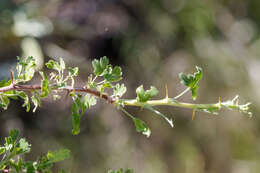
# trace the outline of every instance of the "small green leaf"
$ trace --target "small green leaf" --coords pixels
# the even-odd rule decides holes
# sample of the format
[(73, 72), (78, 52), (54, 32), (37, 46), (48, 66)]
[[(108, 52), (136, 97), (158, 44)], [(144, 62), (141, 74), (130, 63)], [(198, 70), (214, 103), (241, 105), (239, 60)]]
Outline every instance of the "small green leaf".
[(113, 88), (113, 96), (115, 96), (122, 97), (125, 93), (127, 90), (127, 89), (124, 84), (121, 84), (121, 86), (118, 82)]
[(21, 154), (25, 153), (30, 152), (31, 146), (25, 139), (26, 138), (21, 138), (18, 143), (16, 147), (17, 149), (16, 155), (17, 154)]
[(43, 72), (41, 71), (39, 72), (42, 77), (41, 86), (41, 97), (43, 98), (47, 96), (48, 96), (49, 92), (50, 92), (49, 89), (49, 81), (46, 74)]
[(186, 86), (189, 87), (189, 88), (192, 92), (192, 96), (193, 100), (196, 100), (197, 95), (198, 83), (201, 78), (202, 78), (203, 74), (202, 69), (200, 67), (196, 66), (197, 72), (193, 73), (195, 74), (190, 74), (186, 75), (182, 73), (179, 74), (179, 78), (181, 79), (181, 83)]
[(84, 97), (84, 104), (87, 108), (88, 109), (92, 106), (96, 105), (97, 102), (95, 97), (90, 95), (91, 94), (86, 94)]
[(6, 150), (5, 151), (5, 147), (0, 147), (0, 155), (4, 154)]
[(57, 71), (61, 71), (61, 68), (58, 62), (53, 60), (50, 60), (45, 64), (47, 68), (57, 70)]
[(77, 76), (79, 71), (79, 68), (77, 67), (71, 68), (73, 67), (69, 67), (68, 71), (69, 69), (69, 76)]
[(0, 87), (9, 86), (11, 84), (11, 80), (5, 79), (4, 79), (0, 81)]
[(28, 161), (24, 164), (25, 170), (26, 168), (26, 173), (36, 173), (36, 168), (35, 170), (34, 162), (30, 161)]
[(70, 151), (67, 149), (61, 149), (61, 150), (50, 152), (50, 150), (47, 154), (47, 158), (49, 161), (47, 162), (51, 163), (55, 163), (61, 161), (62, 161), (69, 158), (70, 156)]
[(23, 82), (27, 82), (27, 81), (31, 80), (34, 75), (35, 71), (36, 64), (35, 63), (35, 59), (32, 57), (22, 58), (18, 57), (18, 63), (16, 67), (17, 73), (17, 77), (16, 75), (14, 82), (15, 80), (15, 83)]
[(17, 140), (19, 133), (20, 132), (16, 129), (14, 129), (9, 132), (9, 136), (13, 142)]
[(79, 134), (80, 130), (80, 122), (81, 114), (78, 112), (72, 112), (72, 119), (73, 125), (72, 134), (75, 135)]
[(24, 107), (26, 107), (26, 111), (29, 112), (30, 108), (30, 106), (29, 97), (24, 93), (26, 92), (21, 91), (17, 91), (19, 92), (16, 92), (18, 96), (24, 100), (23, 108)]
[(6, 110), (7, 109), (10, 102), (9, 98), (5, 95), (4, 94), (0, 94), (0, 107), (1, 107)]
[(107, 67), (107, 66), (109, 63), (109, 61), (107, 57), (105, 56), (101, 58), (100, 59), (100, 60), (95, 59), (95, 60), (92, 61), (92, 63), (94, 70), (94, 74), (98, 76), (103, 76), (103, 73)]
[(73, 127), (72, 132), (73, 135), (77, 135), (80, 131), (80, 121), (81, 117), (80, 110), (82, 108), (81, 99), (81, 95), (75, 95), (73, 98), (74, 101), (72, 107), (72, 123)]
[(137, 100), (140, 102), (144, 102), (148, 101), (151, 97), (156, 96), (158, 94), (158, 90), (153, 86), (151, 86), (150, 90), (147, 90), (145, 91), (142, 84), (141, 86), (139, 86), (136, 90), (137, 96)]
[(40, 97), (39, 93), (35, 91), (32, 96), (31, 99), (34, 105), (33, 113), (34, 112), (35, 112), (38, 106), (40, 106), (41, 103), (40, 98)]
[(104, 79), (108, 82), (116, 82), (121, 80), (122, 79), (121, 75), (122, 77), (122, 72), (120, 67), (119, 66), (115, 66), (112, 70), (112, 66), (110, 66), (105, 70)]
[(147, 125), (146, 126), (145, 122), (137, 118), (133, 118), (134, 123), (136, 127), (136, 131), (139, 132), (140, 132), (144, 135), (148, 137), (150, 136), (151, 132)]

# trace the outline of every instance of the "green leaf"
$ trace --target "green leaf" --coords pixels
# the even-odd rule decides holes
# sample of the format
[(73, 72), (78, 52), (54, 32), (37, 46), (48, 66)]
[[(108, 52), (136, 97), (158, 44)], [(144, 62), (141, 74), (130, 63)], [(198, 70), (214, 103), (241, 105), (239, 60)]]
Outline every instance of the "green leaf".
[(26, 173), (36, 173), (36, 170), (33, 162), (31, 161), (29, 161), (25, 163), (24, 166), (26, 170)]
[(149, 100), (150, 98), (157, 95), (158, 94), (158, 90), (153, 86), (150, 87), (150, 90), (147, 90), (145, 91), (142, 84), (141, 86), (140, 86), (136, 89), (137, 97), (137, 101), (141, 102), (145, 102)]
[(79, 68), (77, 67), (71, 68), (73, 67), (69, 67), (68, 72), (69, 70), (69, 76), (77, 76), (79, 71)]
[(91, 94), (86, 94), (84, 97), (84, 101), (83, 102), (86, 107), (86, 109), (88, 109), (92, 106), (96, 105), (97, 102), (95, 97), (90, 95)]
[(127, 90), (127, 89), (124, 84), (121, 84), (121, 86), (118, 82), (113, 88), (113, 96), (115, 96), (122, 97), (125, 93)]
[(49, 81), (46, 74), (43, 72), (41, 71), (39, 72), (42, 77), (41, 86), (41, 96), (42, 98), (47, 97), (50, 91), (49, 90)]
[(36, 64), (35, 65), (35, 60), (34, 58), (30, 56), (31, 57), (23, 58), (18, 57), (18, 63), (16, 67), (17, 72), (17, 76), (16, 76), (14, 81), (16, 82), (14, 83), (25, 82), (26, 82), (32, 79), (33, 75), (34, 76)]
[(181, 83), (186, 86), (191, 90), (192, 94), (193, 101), (194, 100), (196, 100), (197, 95), (198, 83), (201, 78), (202, 78), (203, 74), (202, 69), (200, 67), (196, 66), (197, 72), (193, 73), (195, 74), (190, 74), (186, 75), (182, 73), (179, 74), (179, 78), (181, 79)]
[(17, 140), (19, 133), (20, 132), (16, 129), (14, 129), (10, 131), (9, 134), (10, 139), (11, 137), (12, 142), (15, 142)]
[(5, 142), (4, 147), (5, 145), (5, 150), (9, 151), (13, 150), (15, 144), (19, 134), (19, 131), (15, 129), (14, 129), (9, 132), (9, 136), (7, 137), (5, 137)]
[(47, 68), (59, 71), (61, 71), (61, 67), (59, 63), (58, 62), (53, 60), (50, 60), (45, 64)]
[(0, 107), (6, 110), (7, 109), (10, 102), (9, 98), (5, 95), (4, 94), (0, 94)]
[(73, 127), (72, 132), (73, 135), (77, 135), (80, 131), (80, 122), (81, 116), (83, 116), (86, 110), (90, 108), (92, 106), (96, 104), (96, 98), (88, 94), (87, 93), (84, 97), (84, 99), (83, 100), (81, 95), (73, 95), (73, 102), (74, 100), (72, 107), (72, 123)]
[(73, 67), (69, 67), (69, 71), (68, 69), (69, 73), (69, 74), (65, 80), (71, 79), (71, 86), (74, 87), (74, 78), (73, 77), (78, 75), (79, 68), (77, 67), (71, 68)]
[(70, 151), (67, 149), (61, 149), (61, 150), (50, 152), (50, 150), (47, 154), (47, 158), (49, 161), (49, 163), (55, 163), (61, 161), (62, 161), (69, 158), (70, 156)]
[(5, 151), (5, 147), (0, 147), (0, 155), (4, 154), (6, 150)]
[(147, 125), (146, 126), (145, 122), (137, 118), (133, 118), (134, 123), (136, 127), (136, 131), (139, 132), (143, 133), (142, 134), (147, 136), (148, 138), (150, 136), (151, 132)]
[(100, 59), (100, 60), (95, 59), (92, 61), (92, 65), (94, 69), (94, 74), (98, 76), (103, 76), (103, 73), (107, 67), (109, 63), (109, 59), (105, 56), (101, 58)]
[(17, 150), (16, 155), (25, 153), (30, 152), (31, 146), (26, 140), (25, 138), (21, 138), (18, 143), (16, 147)]
[(73, 135), (77, 135), (80, 131), (80, 121), (81, 117), (80, 110), (82, 108), (81, 99), (81, 95), (75, 95), (73, 98), (74, 101), (72, 107), (72, 123), (73, 127), (72, 132)]
[(40, 106), (41, 102), (40, 100), (40, 96), (38, 92), (36, 91), (35, 91), (32, 96), (31, 99), (34, 105), (33, 113), (34, 112), (35, 112), (38, 106)]
[(122, 72), (120, 67), (119, 66), (115, 66), (112, 70), (112, 66), (110, 66), (105, 70), (104, 79), (108, 82), (116, 82), (122, 79)]
[(26, 107), (26, 110), (28, 113), (30, 109), (30, 105), (29, 98), (25, 93), (26, 92), (21, 91), (17, 91), (16, 93), (19, 97), (23, 99), (24, 101), (23, 107)]
[(0, 87), (9, 86), (11, 84), (11, 80), (6, 79), (2, 79), (4, 80), (0, 81)]

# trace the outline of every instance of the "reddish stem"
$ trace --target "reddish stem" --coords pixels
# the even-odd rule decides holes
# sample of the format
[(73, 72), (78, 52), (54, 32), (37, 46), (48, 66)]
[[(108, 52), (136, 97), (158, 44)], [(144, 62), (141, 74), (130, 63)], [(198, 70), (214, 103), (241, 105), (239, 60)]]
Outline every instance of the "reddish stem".
[[(98, 91), (86, 88), (80, 87), (82, 88), (78, 88), (64, 87), (65, 88), (57, 89), (51, 89), (54, 90), (64, 90), (70, 92), (74, 91), (77, 92), (84, 92), (90, 94), (94, 96), (99, 97), (106, 100), (106, 101), (110, 103), (114, 103), (115, 101), (116, 100), (112, 97), (106, 94), (102, 93), (102, 94)], [(1, 93), (14, 90), (19, 91), (24, 91), (37, 90), (41, 90), (41, 85), (17, 85), (11, 84), (11, 85), (4, 87), (0, 88), (0, 93)]]

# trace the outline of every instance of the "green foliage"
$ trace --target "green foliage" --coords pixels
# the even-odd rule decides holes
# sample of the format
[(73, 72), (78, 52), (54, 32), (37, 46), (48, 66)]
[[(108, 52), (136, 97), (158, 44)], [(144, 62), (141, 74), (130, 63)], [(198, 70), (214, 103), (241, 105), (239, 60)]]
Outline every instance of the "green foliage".
[(158, 90), (153, 86), (150, 86), (152, 87), (148, 90), (144, 90), (143, 85), (139, 86), (136, 90), (137, 96), (137, 100), (140, 102), (144, 102), (148, 101), (151, 97), (156, 96), (158, 94)]
[(70, 156), (70, 151), (67, 149), (63, 149), (61, 150), (50, 152), (50, 151), (48, 152), (46, 157), (49, 163), (54, 163), (62, 161), (65, 159), (68, 159)]
[(7, 172), (24, 172), (35, 173), (40, 172), (47, 173), (51, 173), (51, 169), (53, 165), (53, 163), (59, 162), (69, 158), (70, 154), (70, 151), (66, 149), (58, 150), (59, 151), (48, 152), (47, 156), (42, 156), (44, 157), (39, 158), (35, 161), (24, 161), (21, 157), (21, 155), (25, 154), (30, 152), (31, 148), (31, 145), (27, 142), (25, 138), (22, 138), (18, 140), (19, 132), (19, 131), (15, 129), (10, 131), (9, 136), (5, 138), (5, 144), (1, 146), (0, 147), (0, 157), (2, 157), (0, 163), (0, 171)]
[(137, 118), (133, 118), (134, 123), (136, 127), (136, 131), (139, 132), (140, 132), (144, 135), (148, 137), (150, 137), (151, 133), (151, 131), (148, 127), (145, 122)]
[(23, 58), (18, 57), (17, 60), (18, 58), (18, 63), (16, 67), (17, 72), (17, 76), (15, 78), (15, 83), (26, 82), (31, 80), (34, 75), (35, 71), (36, 63), (35, 65), (35, 60), (34, 58), (30, 56), (31, 57)]
[(39, 72), (42, 77), (41, 86), (41, 96), (42, 98), (47, 97), (50, 91), (49, 90), (49, 81), (46, 74), (43, 72), (41, 71)]
[(8, 97), (6, 95), (2, 94), (0, 94), (0, 99), (1, 103), (0, 101), (0, 107), (6, 110), (7, 109), (10, 102)]
[(197, 72), (193, 73), (195, 74), (191, 74), (185, 75), (184, 73), (180, 73), (179, 76), (180, 80), (181, 78), (181, 83), (186, 86), (189, 87), (189, 88), (192, 92), (192, 96), (193, 100), (196, 100), (197, 95), (198, 83), (200, 79), (201, 79), (203, 75), (202, 70), (200, 67), (196, 66)]
[(103, 81), (106, 83), (116, 82), (122, 79), (122, 72), (120, 67), (119, 66), (115, 66), (114, 69), (110, 63), (109, 65), (109, 61), (107, 57), (105, 56), (101, 58), (98, 60), (94, 59), (92, 63), (94, 71), (93, 69), (93, 71), (95, 75), (100, 77), (103, 76), (105, 80)]
[(72, 97), (74, 102), (72, 106), (72, 122), (73, 126), (72, 133), (73, 135), (77, 135), (80, 131), (80, 120), (83, 115), (84, 115), (85, 111), (96, 104), (96, 98), (88, 94), (87, 93), (84, 97), (84, 99), (82, 99), (82, 95), (78, 95), (80, 94), (76, 95), (75, 95)]
[(38, 107), (39, 107), (41, 103), (40, 98), (40, 93), (38, 91), (34, 91), (32, 96), (31, 97), (32, 103), (33, 101), (34, 107), (33, 112), (35, 112)]
[(52, 60), (50, 60), (45, 64), (47, 68), (52, 69), (50, 70), (55, 70), (56, 72), (57, 73), (53, 72), (49, 75), (51, 76), (50, 80), (53, 81), (49, 84), (54, 85), (55, 85), (55, 88), (63, 88), (67, 86), (68, 86), (67, 83), (70, 79), (71, 81), (71, 85), (73, 88), (74, 84), (74, 77), (78, 75), (78, 67), (73, 67), (75, 68), (69, 67), (68, 70), (69, 72), (67, 76), (65, 78), (64, 73), (66, 69), (66, 66), (64, 61), (61, 57), (59, 62)]
[(122, 97), (125, 93), (127, 90), (127, 89), (124, 84), (119, 85), (121, 84), (116, 84), (113, 89), (113, 96), (115, 96)]
[(17, 96), (19, 96), (22, 100), (23, 98), (24, 102), (23, 107), (26, 107), (26, 111), (29, 112), (30, 108), (30, 103), (28, 95), (24, 94), (26, 93), (22, 91), (17, 91), (19, 92), (16, 91)]
[(133, 169), (128, 169), (124, 171), (122, 168), (119, 170), (109, 170), (108, 173), (134, 173)]
[(92, 66), (93, 64), (94, 71), (93, 71), (95, 75), (100, 76), (104, 76), (102, 75), (107, 74), (105, 72), (109, 64), (109, 61), (107, 57), (105, 56), (101, 58), (100, 59), (100, 60), (95, 59), (95, 60), (92, 61)]

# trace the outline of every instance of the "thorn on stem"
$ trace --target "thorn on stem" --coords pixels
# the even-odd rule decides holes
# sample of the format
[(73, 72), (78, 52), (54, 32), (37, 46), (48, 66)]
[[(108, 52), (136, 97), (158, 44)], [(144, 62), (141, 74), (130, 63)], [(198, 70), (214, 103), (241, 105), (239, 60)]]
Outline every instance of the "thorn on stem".
[(165, 98), (168, 99), (168, 87), (166, 83), (165, 86), (165, 90), (166, 94)]
[(195, 116), (195, 114), (196, 110), (194, 109), (193, 108), (192, 115), (192, 120), (194, 120)]
[(11, 84), (14, 85), (14, 84), (13, 71), (11, 67), (10, 70), (10, 74)]

